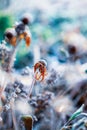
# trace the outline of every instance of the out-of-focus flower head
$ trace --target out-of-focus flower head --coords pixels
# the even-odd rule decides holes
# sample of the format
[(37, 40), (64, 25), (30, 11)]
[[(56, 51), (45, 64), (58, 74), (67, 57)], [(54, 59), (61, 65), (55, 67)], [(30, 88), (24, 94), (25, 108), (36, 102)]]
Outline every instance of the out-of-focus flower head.
[(31, 41), (31, 35), (28, 25), (27, 27), (28, 22), (28, 18), (23, 18), (22, 21), (17, 22), (15, 26), (11, 28), (7, 29), (4, 35), (5, 37), (5, 41), (9, 43), (13, 46), (15, 46), (13, 47), (17, 46), (18, 42), (23, 39), (25, 40), (26, 46), (29, 46)]

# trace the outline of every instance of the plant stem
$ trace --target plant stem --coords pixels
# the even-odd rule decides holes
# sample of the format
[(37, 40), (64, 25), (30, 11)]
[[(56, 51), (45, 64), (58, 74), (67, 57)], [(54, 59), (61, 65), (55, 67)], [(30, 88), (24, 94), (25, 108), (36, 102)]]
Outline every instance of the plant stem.
[(29, 90), (29, 98), (31, 94), (34, 86), (35, 80), (35, 78), (33, 78), (31, 86)]
[(15, 130), (18, 130), (17, 121), (16, 120), (14, 107), (14, 103), (13, 101), (11, 106), (12, 116), (14, 127)]

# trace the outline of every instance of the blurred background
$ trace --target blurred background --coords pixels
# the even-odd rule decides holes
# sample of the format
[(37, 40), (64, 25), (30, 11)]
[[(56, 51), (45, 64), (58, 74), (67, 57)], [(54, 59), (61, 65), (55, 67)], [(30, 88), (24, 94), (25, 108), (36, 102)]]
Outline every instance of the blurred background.
[[(87, 0), (80, 1), (78, 0), (42, 0), (44, 1), (36, 0), (11, 0), (0, 0), (0, 40), (3, 40), (3, 36), (4, 32), (6, 29), (7, 28), (14, 26), (15, 22), (20, 20), (21, 17), (26, 13), (30, 15), (30, 23), (29, 25), (32, 36), (32, 39), (31, 48), (34, 47), (40, 49), (41, 55), (37, 54), (37, 59), (42, 58), (45, 56), (45, 59), (47, 56), (50, 61), (52, 58), (62, 62), (66, 62), (66, 55), (65, 55), (60, 51), (62, 47), (62, 44), (64, 47), (65, 43), (63, 42), (70, 42), (68, 38), (67, 34), (70, 33), (74, 32), (81, 36), (81, 40), (83, 36), (84, 37), (86, 38), (87, 34), (87, 23), (86, 25), (87, 19), (87, 7), (86, 9), (87, 4)], [(15, 67), (18, 68), (25, 66), (27, 65), (25, 64), (30, 64), (34, 62), (32, 60), (34, 55), (33, 51), (38, 52), (33, 49), (29, 49), (24, 48), (24, 44), (20, 43), (21, 48), (17, 56), (17, 57), (19, 60), (16, 64), (15, 62)], [(21, 57), (25, 57), (26, 54), (28, 58), (20, 58)], [(20, 62), (22, 63), (20, 67), (18, 62)], [(26, 59), (28, 63), (24, 64)], [(49, 59), (49, 56), (51, 56), (51, 59)], [(60, 52), (61, 53), (63, 54), (61, 56)], [(78, 39), (77, 37), (76, 42)], [(28, 60), (29, 58), (29, 62)]]

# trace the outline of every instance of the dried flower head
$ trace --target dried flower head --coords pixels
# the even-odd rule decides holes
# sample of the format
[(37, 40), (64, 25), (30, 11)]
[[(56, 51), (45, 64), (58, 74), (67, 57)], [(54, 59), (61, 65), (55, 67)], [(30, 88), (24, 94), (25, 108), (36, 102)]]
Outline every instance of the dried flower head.
[(34, 66), (35, 79), (38, 80), (43, 81), (45, 77), (47, 74), (47, 62), (45, 60), (41, 60), (37, 62)]
[(17, 38), (20, 40), (24, 39), (26, 43), (27, 46), (29, 46), (31, 41), (31, 34), (28, 27), (24, 24), (24, 23), (20, 22), (16, 24), (18, 25), (15, 26), (15, 28), (17, 34)]
[(5, 37), (5, 41), (9, 43), (13, 46), (17, 46), (18, 42), (23, 39), (25, 40), (27, 46), (29, 46), (31, 41), (31, 35), (28, 27), (26, 27), (26, 25), (24, 23), (20, 22), (18, 22), (16, 26), (15, 24), (15, 27), (7, 29), (4, 35)]
[(26, 16), (22, 18), (21, 21), (26, 25), (30, 24), (29, 23), (29, 17)]
[(5, 41), (9, 43), (13, 46), (16, 46), (17, 39), (17, 35), (15, 29), (14, 28), (10, 28), (6, 30), (4, 35), (5, 37)]
[(26, 13), (22, 16), (21, 20), (23, 24), (28, 25), (33, 21), (33, 18), (31, 14), (29, 12), (28, 14)]

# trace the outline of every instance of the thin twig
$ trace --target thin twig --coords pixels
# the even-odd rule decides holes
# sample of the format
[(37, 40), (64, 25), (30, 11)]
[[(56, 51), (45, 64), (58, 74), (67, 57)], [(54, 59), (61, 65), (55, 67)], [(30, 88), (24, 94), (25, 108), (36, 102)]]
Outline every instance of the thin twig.
[(16, 119), (14, 107), (14, 102), (12, 100), (11, 106), (12, 116), (14, 127), (15, 130), (18, 130), (17, 122)]
[(34, 86), (36, 80), (34, 79), (36, 78), (33, 78), (31, 86), (29, 90), (29, 98), (31, 94)]

